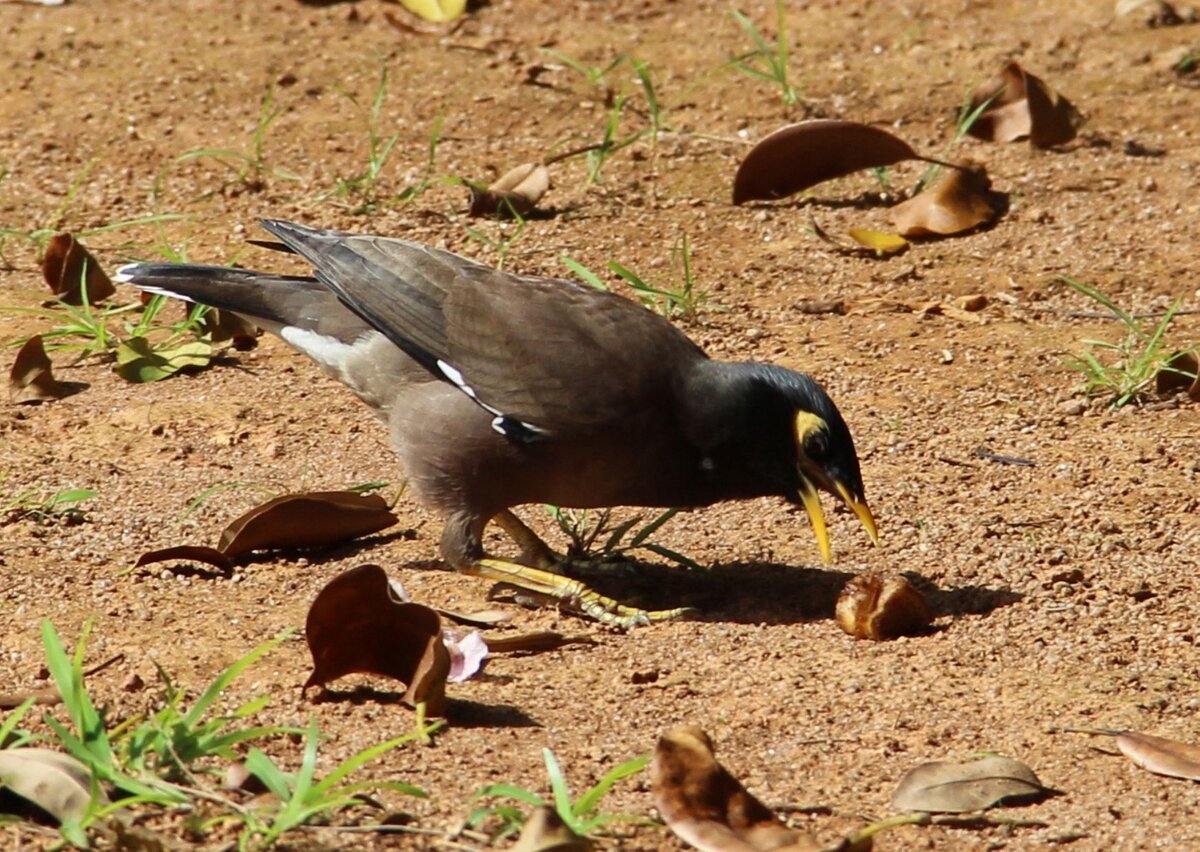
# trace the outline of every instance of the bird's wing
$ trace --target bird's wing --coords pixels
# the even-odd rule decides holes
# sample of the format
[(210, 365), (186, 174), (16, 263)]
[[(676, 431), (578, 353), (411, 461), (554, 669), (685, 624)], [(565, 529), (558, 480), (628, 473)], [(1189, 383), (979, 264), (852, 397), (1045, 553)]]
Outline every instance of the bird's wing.
[(677, 372), (704, 353), (666, 320), (619, 296), (572, 282), (515, 275), (495, 270), (454, 254), (403, 240), (328, 232), (271, 221), (264, 226), (312, 263), (317, 276), (353, 311), (438, 377), (455, 385), (494, 415), (497, 430), (519, 440), (602, 427), (660, 402), (673, 391)]

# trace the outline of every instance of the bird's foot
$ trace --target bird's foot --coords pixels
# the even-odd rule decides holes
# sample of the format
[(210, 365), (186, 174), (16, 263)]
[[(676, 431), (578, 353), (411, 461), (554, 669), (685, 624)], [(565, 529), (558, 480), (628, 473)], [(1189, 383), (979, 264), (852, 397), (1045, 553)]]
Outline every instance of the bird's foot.
[(595, 591), (582, 582), (556, 573), (495, 559), (482, 559), (464, 569), (469, 573), (509, 585), (590, 617), (601, 623), (624, 629), (672, 619), (694, 611), (690, 606), (666, 610), (650, 611), (624, 605)]

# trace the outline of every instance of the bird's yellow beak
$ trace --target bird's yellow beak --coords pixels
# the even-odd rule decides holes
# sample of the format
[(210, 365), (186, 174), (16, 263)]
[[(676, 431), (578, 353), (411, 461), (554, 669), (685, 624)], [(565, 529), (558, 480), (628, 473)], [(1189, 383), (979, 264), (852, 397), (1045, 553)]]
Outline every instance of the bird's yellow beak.
[(806, 477), (801, 476), (802, 483), (800, 491), (800, 496), (813, 528), (823, 562), (829, 565), (832, 561), (832, 553), (826, 521), (816, 486)]
[(869, 506), (865, 500), (857, 498), (849, 492), (847, 488), (839, 482), (834, 484), (840, 497), (854, 512), (864, 527), (873, 544), (879, 546), (879, 536), (875, 520)]

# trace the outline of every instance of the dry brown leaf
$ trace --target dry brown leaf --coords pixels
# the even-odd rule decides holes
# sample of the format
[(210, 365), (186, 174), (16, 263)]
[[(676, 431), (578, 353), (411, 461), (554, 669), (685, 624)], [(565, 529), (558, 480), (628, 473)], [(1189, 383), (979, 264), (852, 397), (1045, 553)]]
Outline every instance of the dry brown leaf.
[(1123, 731), (1115, 737), (1118, 746), (1122, 753), (1140, 767), (1153, 773), (1171, 777), (1200, 781), (1200, 746), (1133, 731)]
[(230, 570), (237, 564), (235, 560), (214, 547), (182, 545), (144, 552), (135, 563), (134, 567), (141, 567), (147, 564), (169, 561), (201, 562), (226, 571)]
[(1168, 394), (1182, 390), (1186, 391), (1191, 399), (1200, 402), (1200, 360), (1193, 350), (1173, 354), (1156, 376), (1156, 390), (1161, 394)]
[(564, 823), (553, 807), (544, 806), (534, 810), (528, 819), (516, 843), (510, 848), (510, 852), (589, 852), (595, 847), (592, 841), (575, 833)]
[(19, 350), (10, 372), (9, 381), (9, 401), (15, 404), (39, 402), (60, 399), (72, 393), (71, 386), (60, 382), (53, 377), (52, 364), (46, 353), (41, 335), (33, 335)]
[(892, 805), (901, 810), (943, 813), (962, 813), (983, 810), (997, 805), (1026, 803), (1040, 799), (1054, 792), (1043, 786), (1031, 768), (1019, 761), (999, 755), (966, 762), (930, 762), (916, 767), (904, 775), (892, 797)]
[(785, 827), (766, 806), (753, 796), (715, 759), (711, 739), (697, 726), (679, 726), (668, 731), (659, 739), (651, 767), (651, 783), (655, 806), (670, 829), (685, 842), (704, 852), (759, 852), (763, 850), (814, 850), (819, 848), (809, 835)]
[(205, 315), (202, 321), (202, 334), (207, 335), (212, 343), (230, 341), (233, 347), (241, 352), (251, 349), (257, 344), (259, 329), (246, 319), (230, 311), (218, 309), (211, 309)]
[(484, 190), (470, 186), (470, 197), (469, 216), (527, 216), (535, 209), (538, 202), (550, 188), (549, 170), (542, 163), (526, 163), (511, 169)]
[(951, 235), (970, 230), (995, 219), (1000, 209), (999, 199), (991, 189), (990, 180), (983, 166), (971, 165), (952, 169), (941, 181), (910, 199), (891, 209), (891, 217), (897, 231), (905, 237), (917, 237), (931, 235)]
[(221, 534), (218, 550), (230, 557), (237, 557), (256, 550), (279, 549), (301, 549), (327, 546), (380, 531), (396, 523), (397, 519), (384, 498), (378, 494), (364, 495), (347, 491), (299, 493), (281, 496), (255, 507), (232, 522)]
[(1006, 142), (1028, 137), (1033, 145), (1044, 148), (1065, 143), (1074, 138), (1084, 119), (1073, 105), (1038, 77), (1026, 71), (1017, 62), (1009, 62), (995, 79), (979, 87), (972, 96), (970, 110), (974, 110), (990, 98), (990, 102), (967, 132), (974, 137), (989, 141)]
[(933, 614), (921, 593), (902, 576), (883, 576), (876, 571), (854, 577), (844, 587), (838, 598), (835, 609), (836, 619), (840, 627), (852, 637), (878, 640), (886, 640), (923, 631), (933, 621)]
[(734, 178), (733, 203), (783, 198), (825, 181), (864, 169), (889, 165), (908, 159), (924, 159), (902, 140), (885, 130), (856, 122), (818, 119), (785, 126), (768, 135), (756, 144), (739, 166)]
[(401, 603), (394, 599), (386, 574), (380, 566), (367, 564), (351, 569), (337, 576), (321, 590), (309, 611), (306, 622), (306, 637), (314, 662), (314, 670), (303, 687), (320, 686), (350, 673), (364, 673), (392, 677), (407, 685), (403, 700), (413, 706), (423, 701), (430, 716), (444, 716), (446, 679), (450, 669), (450, 656), (443, 642), (440, 618), (433, 609), (416, 603)]
[(115, 288), (101, 265), (89, 251), (69, 233), (61, 233), (50, 239), (42, 262), (44, 278), (54, 295), (67, 304), (82, 305), (82, 282), (86, 282), (88, 302), (94, 304), (102, 301), (115, 293)]

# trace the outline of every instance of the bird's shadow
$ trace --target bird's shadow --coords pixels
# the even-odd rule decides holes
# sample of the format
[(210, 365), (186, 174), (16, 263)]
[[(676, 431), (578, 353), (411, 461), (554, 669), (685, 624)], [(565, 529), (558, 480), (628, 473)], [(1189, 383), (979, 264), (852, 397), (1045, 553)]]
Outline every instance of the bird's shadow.
[[(516, 728), (541, 727), (540, 723), (520, 708), (509, 704), (488, 704), (464, 699), (448, 698), (446, 702), (446, 718), (454, 727), (467, 728)], [(371, 704), (383, 706), (403, 706), (403, 692), (376, 689), (368, 686), (357, 686), (350, 689), (336, 690), (327, 686), (319, 689), (311, 702), (315, 704), (333, 703), (360, 706)]]
[[(777, 625), (801, 623), (832, 618), (839, 593), (855, 573), (766, 562), (741, 561), (717, 564), (707, 569), (696, 570), (655, 563), (639, 562), (570, 571), (598, 592), (630, 605), (651, 611), (683, 607), (693, 607), (692, 621)], [(983, 615), (1024, 599), (1020, 592), (972, 585), (943, 589), (915, 572), (902, 573), (923, 594), (937, 616)]]

